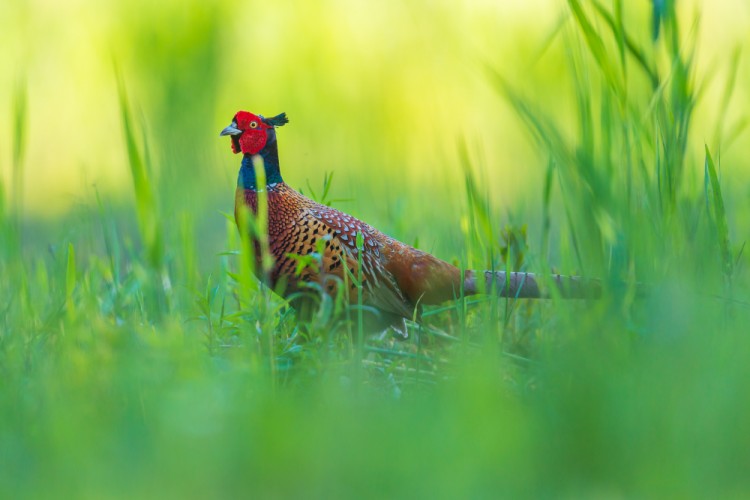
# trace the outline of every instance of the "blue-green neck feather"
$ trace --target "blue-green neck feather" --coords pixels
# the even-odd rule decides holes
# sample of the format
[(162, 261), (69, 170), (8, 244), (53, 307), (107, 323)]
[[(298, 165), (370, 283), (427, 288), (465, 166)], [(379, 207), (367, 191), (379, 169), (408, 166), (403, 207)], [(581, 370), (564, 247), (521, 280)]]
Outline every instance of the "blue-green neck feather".
[[(262, 159), (265, 168), (266, 182), (267, 185), (279, 183), (283, 182), (280, 172), (277, 143), (274, 131), (272, 128), (269, 132), (269, 136), (265, 147), (258, 153)], [(245, 189), (257, 190), (257, 182), (251, 154), (244, 153), (238, 178), (238, 187), (242, 187)]]

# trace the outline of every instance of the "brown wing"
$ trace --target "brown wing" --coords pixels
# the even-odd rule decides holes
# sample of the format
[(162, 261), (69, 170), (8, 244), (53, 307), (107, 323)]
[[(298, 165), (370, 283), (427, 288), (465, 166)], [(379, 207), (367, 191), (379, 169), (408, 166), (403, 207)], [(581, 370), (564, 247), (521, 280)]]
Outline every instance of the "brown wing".
[(435, 304), (456, 298), (460, 295), (461, 274), (458, 268), (427, 253), (400, 242), (382, 233), (371, 226), (355, 218), (331, 208), (319, 205), (309, 210), (317, 220), (325, 223), (341, 241), (341, 248), (348, 252), (351, 258), (356, 262), (357, 251), (355, 241), (357, 231), (364, 235), (363, 266), (366, 276), (374, 278), (371, 284), (386, 289), (378, 293), (374, 290), (373, 302), (384, 302), (379, 307), (384, 310), (401, 313), (408, 309), (408, 314), (404, 317), (410, 317), (416, 304)]
[[(367, 224), (337, 210), (319, 205), (305, 210), (305, 218), (311, 227), (321, 227), (327, 240), (322, 255), (322, 281), (328, 293), (335, 293), (337, 286), (336, 282), (343, 283), (345, 274), (344, 265), (349, 269), (350, 276), (359, 277), (360, 251), (364, 292), (363, 297), (364, 303), (386, 312), (409, 318), (413, 312), (413, 306), (401, 291), (395, 279), (385, 267), (385, 256), (383, 250), (382, 234)], [(350, 303), (357, 303), (357, 290), (351, 279), (347, 277), (349, 284), (348, 296)], [(360, 250), (356, 247), (357, 233), (362, 233), (364, 247)]]

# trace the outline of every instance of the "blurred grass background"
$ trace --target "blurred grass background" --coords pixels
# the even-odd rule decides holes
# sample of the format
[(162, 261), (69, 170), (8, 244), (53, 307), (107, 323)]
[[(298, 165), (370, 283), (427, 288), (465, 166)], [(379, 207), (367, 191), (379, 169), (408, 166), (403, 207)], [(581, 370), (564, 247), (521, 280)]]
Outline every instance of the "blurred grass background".
[[(231, 497), (250, 490), (266, 496), (745, 496), (748, 491), (748, 284), (744, 246), (750, 226), (747, 114), (750, 8), (740, 0), (707, 6), (697, 2), (602, 2), (411, 2), (233, 3), (42, 1), (0, 3), (0, 95), (6, 115), (0, 122), (0, 277), (0, 492), (7, 497)], [(433, 309), (426, 319), (458, 341), (415, 335), (409, 342), (370, 341), (361, 360), (341, 325), (312, 324), (317, 340), (300, 344), (293, 315), (249, 277), (235, 228), (221, 214), (231, 212), (238, 159), (218, 134), (239, 108), (266, 114), (288, 112), (292, 122), (279, 131), (283, 175), (291, 186), (319, 192), (326, 172), (335, 172), (330, 196), (336, 205), (393, 236), (470, 267), (578, 271), (610, 282), (605, 299), (595, 303), (521, 303), (484, 298)], [(620, 283), (637, 279), (657, 286), (655, 296), (639, 301)]]

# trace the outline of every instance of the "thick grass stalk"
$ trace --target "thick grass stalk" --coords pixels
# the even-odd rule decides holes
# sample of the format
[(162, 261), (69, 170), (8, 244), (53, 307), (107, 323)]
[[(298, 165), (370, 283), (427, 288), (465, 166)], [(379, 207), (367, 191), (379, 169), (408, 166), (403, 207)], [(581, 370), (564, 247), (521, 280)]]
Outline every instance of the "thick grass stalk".
[(116, 68), (116, 75), (118, 87), (121, 118), (129, 166), (135, 194), (137, 216), (142, 239), (147, 252), (148, 261), (154, 270), (161, 270), (163, 263), (163, 238), (159, 220), (160, 213), (144, 155), (136, 139), (135, 125), (132, 120), (127, 92), (121, 75)]
[(266, 179), (264, 163), (261, 155), (255, 155), (252, 159), (258, 186), (257, 193), (257, 211), (255, 217), (255, 227), (257, 231), (255, 236), (258, 240), (260, 248), (260, 257), (261, 267), (260, 271), (263, 277), (263, 283), (270, 284), (270, 273), (273, 266), (273, 259), (270, 253), (268, 230), (268, 195), (266, 185)]
[(23, 172), (26, 149), (27, 137), (27, 125), (28, 116), (27, 112), (28, 104), (27, 87), (25, 81), (22, 80), (17, 83), (14, 96), (13, 107), (13, 153), (12, 157), (13, 167), (13, 195), (15, 212), (19, 217), (22, 210), (23, 200)]
[[(26, 152), (28, 119), (28, 97), (25, 79), (20, 79), (17, 83), (14, 92), (12, 114), (13, 131), (12, 154), (12, 178), (11, 182), (12, 196), (12, 205), (7, 222), (9, 248), (13, 255), (20, 251), (21, 239), (21, 222), (23, 214), (24, 169)], [(0, 185), (0, 224), (2, 224), (5, 204), (2, 185)]]
[(622, 0), (615, 1), (615, 12), (614, 16), (603, 6), (598, 2), (593, 2), (597, 12), (600, 15), (615, 37), (620, 54), (620, 62), (623, 71), (623, 75), (627, 78), (627, 60), (626, 55), (632, 56), (642, 70), (647, 76), (650, 81), (653, 88), (656, 89), (659, 85), (659, 76), (657, 71), (653, 62), (649, 60), (645, 52), (636, 42), (625, 29), (622, 10)]
[(108, 218), (98, 189), (95, 186), (95, 194), (97, 205), (97, 209), (101, 226), (103, 238), (113, 285), (116, 291), (119, 288), (121, 280), (120, 273), (120, 260), (121, 250), (118, 235), (113, 223)]
[(76, 262), (75, 251), (73, 243), (69, 243), (67, 251), (67, 259), (65, 285), (65, 305), (67, 314), (70, 319), (75, 319), (76, 314), (74, 300), (74, 293), (76, 288), (77, 280)]
[(363, 315), (364, 311), (363, 294), (363, 265), (364, 237), (362, 233), (358, 231), (356, 235), (357, 261), (358, 267), (357, 284), (357, 354), (356, 358), (357, 366), (357, 381), (358, 387), (361, 382), (361, 371), (364, 354), (364, 322)]
[(721, 267), (726, 287), (730, 290), (734, 264), (731, 253), (729, 233), (727, 217), (722, 192), (721, 185), (713, 159), (707, 145), (705, 148), (705, 184), (706, 202), (709, 207), (709, 211), (716, 232), (716, 236), (720, 252)]
[[(261, 268), (255, 270), (261, 278), (261, 283), (258, 307), (258, 321), (257, 328), (262, 344), (262, 354), (266, 359), (272, 389), (275, 389), (277, 372), (274, 335), (272, 324), (272, 313), (270, 293), (270, 275), (274, 262), (270, 252), (268, 229), (268, 198), (265, 167), (261, 155), (255, 155), (252, 159), (257, 185), (257, 205), (255, 214), (246, 213), (246, 217), (253, 222), (249, 224), (240, 224), (247, 229), (244, 238), (246, 247), (249, 251), (246, 255), (257, 251), (256, 260)], [(246, 275), (246, 279), (253, 279)]]
[(623, 87), (622, 78), (618, 69), (614, 66), (612, 58), (609, 57), (604, 41), (595, 29), (578, 0), (569, 0), (568, 3), (583, 35), (593, 59), (599, 67), (607, 82), (618, 96), (623, 96)]
[[(467, 254), (469, 266), (493, 266), (495, 254), (495, 224), (491, 216), (491, 207), (488, 183), (476, 178), (465, 142), (459, 143), (459, 153), (463, 174), (466, 198), (467, 199), (468, 233), (471, 243)], [(485, 189), (481, 190), (480, 185), (484, 185)], [(476, 257), (475, 252), (481, 254)]]

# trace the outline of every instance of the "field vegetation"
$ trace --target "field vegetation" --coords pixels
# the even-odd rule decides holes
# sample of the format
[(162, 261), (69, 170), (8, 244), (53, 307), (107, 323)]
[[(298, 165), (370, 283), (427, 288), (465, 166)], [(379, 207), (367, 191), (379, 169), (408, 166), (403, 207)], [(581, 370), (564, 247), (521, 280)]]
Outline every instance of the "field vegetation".
[[(205, 498), (255, 494), (265, 497), (742, 497), (750, 493), (750, 282), (745, 247), (750, 229), (748, 133), (748, 10), (743, 3), (704, 12), (687, 2), (561, 1), (525, 2), (342, 2), (239, 5), (227, 2), (105, 2), (98, 7), (81, 0), (64, 4), (43, 1), (0, 6), (3, 117), (0, 135), (0, 496), (8, 498)], [(469, 269), (553, 271), (602, 279), (604, 294), (600, 300), (521, 300), (477, 295), (426, 310), (422, 326), (413, 325), (408, 339), (365, 331), (357, 320), (362, 308), (325, 300), (313, 320), (302, 325), (284, 300), (259, 284), (232, 215), (238, 158), (218, 134), (239, 108), (271, 115), (286, 111), (292, 121), (278, 132), (283, 178), (306, 194), (365, 220), (392, 236)]]

